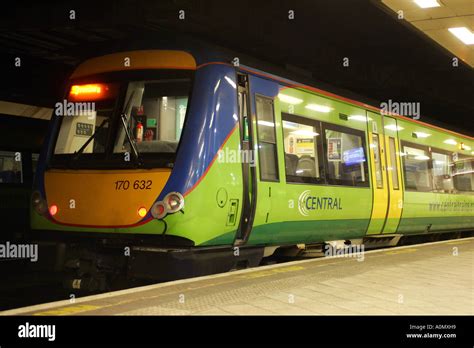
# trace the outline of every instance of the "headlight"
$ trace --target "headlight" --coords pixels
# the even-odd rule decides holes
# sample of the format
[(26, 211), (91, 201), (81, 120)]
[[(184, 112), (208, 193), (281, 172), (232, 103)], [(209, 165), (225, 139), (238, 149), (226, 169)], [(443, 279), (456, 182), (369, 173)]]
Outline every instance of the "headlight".
[(174, 213), (180, 210), (184, 207), (184, 198), (181, 193), (176, 192), (172, 192), (166, 195), (164, 200), (167, 210), (168, 213)]
[(159, 219), (161, 219), (165, 217), (167, 212), (166, 209), (166, 208), (163, 202), (159, 201), (154, 204), (151, 209), (151, 214), (154, 218)]
[(164, 201), (159, 201), (154, 204), (151, 209), (151, 214), (154, 218), (158, 219), (162, 219), (168, 214), (176, 213), (184, 208), (184, 198), (182, 194), (178, 192), (171, 192), (165, 196)]

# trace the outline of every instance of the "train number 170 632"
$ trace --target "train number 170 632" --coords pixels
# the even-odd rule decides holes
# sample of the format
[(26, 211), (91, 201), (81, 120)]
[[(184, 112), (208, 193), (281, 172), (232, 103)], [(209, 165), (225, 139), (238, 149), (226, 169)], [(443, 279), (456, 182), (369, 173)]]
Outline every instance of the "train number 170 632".
[(147, 190), (151, 189), (152, 184), (152, 180), (136, 180), (131, 183), (129, 180), (117, 180), (119, 181), (115, 181), (115, 190), (127, 190), (131, 188), (135, 190)]

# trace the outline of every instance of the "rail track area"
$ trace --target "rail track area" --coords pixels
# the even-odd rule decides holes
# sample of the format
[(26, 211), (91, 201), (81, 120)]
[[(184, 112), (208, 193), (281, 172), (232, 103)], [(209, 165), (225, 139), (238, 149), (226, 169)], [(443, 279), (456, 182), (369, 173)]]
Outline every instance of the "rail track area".
[(364, 314), (381, 315), (426, 315), (474, 315), (474, 296), (472, 267), (474, 260), (474, 237), (466, 238), (369, 251), (361, 254), (342, 257), (337, 256), (296, 261), (215, 275), (176, 281), (80, 298), (73, 303), (69, 301), (61, 301), (0, 312), (3, 315), (203, 315), (356, 315)]

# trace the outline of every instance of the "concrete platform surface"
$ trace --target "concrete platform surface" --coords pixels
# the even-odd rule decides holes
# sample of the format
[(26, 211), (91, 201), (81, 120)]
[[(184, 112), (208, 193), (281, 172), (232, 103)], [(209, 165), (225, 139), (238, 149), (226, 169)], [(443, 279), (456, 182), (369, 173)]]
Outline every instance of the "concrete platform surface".
[(474, 264), (474, 238), (461, 239), (365, 252), (364, 257), (337, 257), (313, 259), (261, 267), (211, 276), (176, 281), (76, 299), (74, 303), (68, 300), (0, 312), (0, 315), (362, 315), (366, 314), (379, 315), (474, 315), (474, 290), (473, 286)]

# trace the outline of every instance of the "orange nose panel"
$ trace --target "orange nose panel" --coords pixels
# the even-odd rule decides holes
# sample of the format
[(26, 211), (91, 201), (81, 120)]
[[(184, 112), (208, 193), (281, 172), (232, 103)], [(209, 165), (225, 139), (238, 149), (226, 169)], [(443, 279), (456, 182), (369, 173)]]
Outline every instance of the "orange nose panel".
[(57, 212), (52, 219), (60, 223), (87, 226), (109, 227), (134, 225), (142, 219), (143, 211), (148, 211), (164, 187), (171, 173), (171, 169), (156, 169), (152, 170), (95, 171), (79, 170), (50, 170), (45, 173), (45, 187), (48, 206), (57, 205)]

